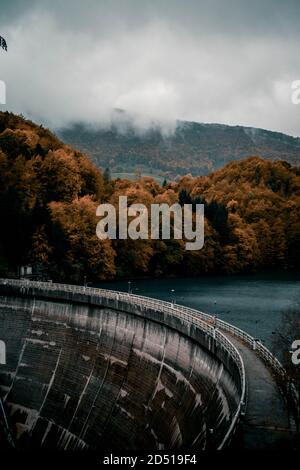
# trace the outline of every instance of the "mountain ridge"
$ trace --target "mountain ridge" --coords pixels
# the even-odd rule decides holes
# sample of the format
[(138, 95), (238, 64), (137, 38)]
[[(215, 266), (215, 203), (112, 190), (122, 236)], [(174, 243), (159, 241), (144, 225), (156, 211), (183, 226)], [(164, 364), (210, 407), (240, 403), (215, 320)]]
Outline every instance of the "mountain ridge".
[(133, 172), (139, 169), (141, 173), (156, 174), (173, 180), (178, 175), (190, 173), (194, 176), (207, 174), (220, 168), (231, 161), (239, 160), (251, 156), (259, 156), (267, 160), (285, 160), (292, 165), (297, 166), (300, 161), (300, 138), (292, 136), (279, 132), (247, 126), (232, 126), (215, 123), (200, 123), (189, 121), (178, 121), (174, 133), (164, 136), (158, 126), (149, 129), (142, 132), (134, 128), (130, 121), (124, 121), (125, 125), (120, 127), (118, 121), (107, 128), (90, 128), (81, 122), (67, 128), (61, 129), (56, 132), (59, 138), (89, 155), (97, 166), (103, 168), (109, 167), (112, 172)]
[[(299, 253), (300, 230), (299, 206), (300, 190), (300, 170), (283, 161), (272, 162), (256, 157), (231, 162), (209, 175), (194, 178), (188, 175), (161, 185), (152, 178), (139, 178), (134, 181), (107, 178), (86, 156), (60, 141), (47, 129), (12, 113), (0, 113), (0, 206), (3, 222), (0, 233), (0, 276), (17, 276), (19, 266), (31, 265), (38, 279), (52, 279), (62, 282), (98, 282), (102, 280), (149, 277), (193, 276), (247, 273), (265, 269), (297, 269), (300, 264)], [(144, 240), (120, 239), (99, 240), (96, 234), (96, 228), (99, 221), (96, 211), (99, 203), (111, 203), (117, 210), (120, 196), (126, 196), (130, 204), (145, 204), (149, 211), (152, 204), (193, 204), (205, 204), (205, 242), (202, 250), (185, 250), (185, 241), (173, 238)]]

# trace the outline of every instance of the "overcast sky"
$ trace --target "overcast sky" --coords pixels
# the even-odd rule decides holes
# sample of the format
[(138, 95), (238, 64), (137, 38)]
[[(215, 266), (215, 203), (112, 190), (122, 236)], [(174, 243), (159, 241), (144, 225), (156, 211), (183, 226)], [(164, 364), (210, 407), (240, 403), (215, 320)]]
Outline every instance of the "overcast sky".
[(115, 108), (124, 109), (138, 116), (137, 121), (142, 126), (151, 120), (157, 120), (167, 127), (176, 119), (246, 125), (281, 131), (300, 136), (300, 106), (291, 104), (291, 81), (300, 80), (300, 0), (147, 0), (62, 0), (0, 0), (0, 34), (6, 38), (9, 52), (0, 51), (0, 79), (7, 83), (7, 106), (0, 105), (1, 110), (8, 109), (25, 115), (54, 128), (79, 120), (106, 125), (111, 118), (111, 110)]

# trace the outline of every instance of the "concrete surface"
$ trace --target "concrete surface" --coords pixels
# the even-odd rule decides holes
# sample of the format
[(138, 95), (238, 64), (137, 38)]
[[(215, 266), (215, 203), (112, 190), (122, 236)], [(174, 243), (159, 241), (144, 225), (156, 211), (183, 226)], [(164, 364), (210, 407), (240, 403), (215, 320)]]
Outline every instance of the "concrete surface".
[(221, 347), (217, 348), (208, 337), (195, 329), (191, 334), (199, 337), (199, 342), (179, 331), (169, 326), (166, 316), (164, 325), (151, 319), (155, 312), (141, 311), (139, 316), (102, 305), (88, 305), (85, 299), (53, 299), (10, 296), (0, 296), (0, 338), (5, 339), (7, 348), (7, 366), (0, 366), (0, 390), (10, 413), (19, 446), (23, 448), (43, 448), (116, 450), (137, 449), (177, 449), (183, 447), (197, 450), (217, 447), (227, 431), (238, 404), (240, 391), (234, 366)]
[(243, 425), (243, 448), (248, 449), (271, 449), (275, 450), (296, 448), (297, 444), (295, 440), (295, 429), (292, 417), (289, 413), (284, 399), (272, 373), (255, 351), (251, 350), (249, 346), (243, 343), (237, 338), (227, 332), (223, 332), (237, 348), (242, 356), (244, 362), (247, 380), (248, 392), (248, 400), (245, 418)]

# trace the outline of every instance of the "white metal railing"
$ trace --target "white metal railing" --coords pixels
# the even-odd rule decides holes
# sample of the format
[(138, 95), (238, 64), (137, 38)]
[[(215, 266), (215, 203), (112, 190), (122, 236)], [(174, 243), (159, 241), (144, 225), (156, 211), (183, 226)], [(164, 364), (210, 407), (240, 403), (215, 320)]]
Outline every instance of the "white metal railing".
[[(236, 335), (253, 346), (254, 340), (251, 336), (239, 329), (210, 315), (182, 305), (137, 295), (116, 291), (97, 288), (65, 284), (58, 284), (50, 282), (45, 282), (21, 280), (0, 279), (0, 285), (9, 285), (19, 287), (21, 292), (26, 293), (26, 290), (32, 288), (44, 291), (57, 291), (75, 293), (93, 296), (99, 296), (119, 302), (120, 301), (135, 306), (147, 307), (171, 315), (187, 322), (193, 324), (212, 337), (227, 350), (239, 369), (241, 393), (239, 404), (231, 422), (230, 426), (219, 447), (219, 450), (229, 443), (235, 431), (240, 419), (241, 415), (245, 413), (246, 401), (246, 379), (244, 363), (242, 357), (237, 349), (233, 344), (217, 327)], [(265, 355), (266, 359), (273, 362), (278, 368), (280, 364), (265, 347), (261, 345), (263, 347), (258, 349), (260, 353)]]
[(261, 356), (268, 365), (278, 374), (284, 376), (287, 374), (284, 368), (281, 364), (279, 360), (258, 340), (257, 340), (247, 333), (237, 327), (230, 324), (221, 320), (217, 319), (216, 322), (217, 326), (223, 330), (223, 331), (227, 331), (233, 335), (241, 339), (246, 343)]
[[(240, 339), (256, 351), (272, 370), (283, 379), (287, 378), (286, 371), (278, 359), (259, 341), (254, 338), (249, 334), (237, 327), (204, 312), (181, 305), (148, 297), (111, 290), (67, 284), (58, 284), (50, 282), (45, 282), (21, 280), (0, 279), (0, 285), (6, 284), (18, 286), (21, 290), (25, 290), (31, 287), (44, 290), (60, 291), (90, 295), (101, 296), (105, 298), (124, 302), (133, 306), (137, 305), (150, 308), (167, 313), (187, 322), (195, 325), (218, 341), (230, 354), (238, 366), (241, 384), (241, 396), (239, 405), (227, 433), (219, 447), (222, 448), (229, 442), (236, 428), (241, 416), (245, 411), (247, 396), (247, 387), (245, 371), (243, 359), (237, 349), (233, 344), (220, 330), (227, 332)], [(293, 401), (298, 405), (299, 398), (296, 391), (292, 389)]]

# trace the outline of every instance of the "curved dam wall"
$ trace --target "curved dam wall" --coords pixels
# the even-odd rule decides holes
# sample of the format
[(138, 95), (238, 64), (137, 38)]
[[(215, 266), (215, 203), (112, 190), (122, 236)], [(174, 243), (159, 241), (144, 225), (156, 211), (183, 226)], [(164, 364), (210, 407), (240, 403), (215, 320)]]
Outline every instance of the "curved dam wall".
[(242, 389), (240, 369), (229, 351), (207, 331), (170, 313), (126, 300), (126, 296), (93, 295), (82, 291), (76, 292), (25, 286), (0, 284), (0, 339), (6, 343), (6, 365), (0, 365), (0, 391), (10, 416), (19, 448), (43, 448), (117, 450), (162, 450), (218, 448), (222, 444), (239, 406)]

